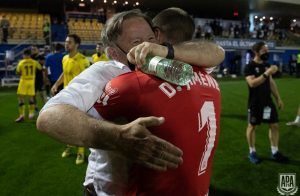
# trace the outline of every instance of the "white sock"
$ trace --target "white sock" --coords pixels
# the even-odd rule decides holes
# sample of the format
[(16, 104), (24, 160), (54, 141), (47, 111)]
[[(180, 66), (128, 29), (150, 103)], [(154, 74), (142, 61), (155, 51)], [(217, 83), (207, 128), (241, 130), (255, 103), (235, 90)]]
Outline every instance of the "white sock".
[(300, 115), (298, 115), (295, 120), (294, 122), (296, 122), (300, 123)]
[(249, 147), (250, 153), (255, 152), (256, 152), (256, 151), (255, 147)]
[(278, 147), (276, 146), (271, 146), (272, 155), (273, 154), (274, 154), (278, 152)]

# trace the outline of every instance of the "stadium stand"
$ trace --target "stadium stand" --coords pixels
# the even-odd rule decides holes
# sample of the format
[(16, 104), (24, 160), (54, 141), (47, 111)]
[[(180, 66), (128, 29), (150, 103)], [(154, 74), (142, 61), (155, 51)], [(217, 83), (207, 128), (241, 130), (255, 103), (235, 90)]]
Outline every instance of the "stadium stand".
[(19, 43), (25, 41), (23, 40), (31, 39), (35, 40), (35, 42), (39, 43), (43, 43), (44, 39), (43, 34), (43, 24), (46, 22), (50, 22), (50, 15), (46, 14), (29, 13), (7, 12), (1, 12), (0, 14), (1, 18), (4, 14), (10, 23), (9, 36), (8, 42), (11, 43)]
[(98, 21), (97, 19), (77, 18), (71, 18), (71, 16), (68, 20), (68, 25), (69, 33), (74, 34), (76, 34), (80, 36), (84, 42), (92, 42), (94, 43), (100, 41), (100, 34), (103, 27), (103, 24), (99, 22)]

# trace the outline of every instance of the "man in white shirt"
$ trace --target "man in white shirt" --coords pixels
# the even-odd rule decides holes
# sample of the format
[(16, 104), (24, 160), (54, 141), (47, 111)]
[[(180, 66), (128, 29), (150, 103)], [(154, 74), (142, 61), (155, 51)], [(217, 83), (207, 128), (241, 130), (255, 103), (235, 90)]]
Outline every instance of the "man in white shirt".
[[(171, 144), (150, 134), (146, 127), (158, 125), (163, 123), (163, 118), (152, 117), (140, 118), (130, 123), (123, 125), (117, 125), (101, 120), (95, 120), (101, 118), (92, 106), (103, 93), (98, 91), (111, 79), (119, 75), (130, 71), (126, 54), (130, 49), (139, 44), (143, 45), (143, 51), (135, 50), (136, 56), (144, 55), (145, 50), (152, 55), (156, 55), (167, 56), (168, 51), (168, 47), (152, 44), (149, 42), (156, 42), (153, 30), (151, 28), (151, 22), (143, 15), (139, 12), (135, 11), (130, 11), (117, 14), (107, 22), (103, 34), (110, 35), (105, 30), (113, 28), (116, 33), (112, 34), (114, 41), (108, 48), (108, 53), (113, 60), (108, 62), (98, 62), (83, 72), (72, 81), (67, 88), (51, 99), (44, 107), (37, 122), (38, 128), (53, 137), (65, 143), (85, 146), (93, 148), (89, 157), (89, 163), (84, 185), (93, 184), (93, 187), (98, 195), (120, 195), (125, 187), (127, 180), (127, 166), (128, 160), (142, 164), (147, 167), (158, 170), (165, 170), (168, 168), (176, 168), (182, 161), (182, 154), (180, 150)], [(175, 58), (193, 64), (201, 64), (209, 66), (215, 66), (223, 60), (225, 51), (214, 43), (190, 43), (174, 45), (174, 53)], [(192, 46), (194, 53), (190, 51)], [(86, 112), (93, 117), (86, 115)]]

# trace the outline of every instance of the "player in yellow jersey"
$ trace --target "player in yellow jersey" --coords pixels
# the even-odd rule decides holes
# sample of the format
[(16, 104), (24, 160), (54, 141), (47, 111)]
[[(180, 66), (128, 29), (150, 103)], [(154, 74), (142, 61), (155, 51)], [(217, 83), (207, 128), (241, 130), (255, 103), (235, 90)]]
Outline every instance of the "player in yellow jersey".
[(92, 62), (95, 63), (101, 61), (109, 61), (109, 59), (106, 55), (104, 51), (103, 43), (98, 43), (96, 47), (96, 52), (93, 56), (92, 54)]
[[(81, 42), (81, 40), (79, 36), (75, 34), (71, 34), (67, 36), (65, 43), (65, 48), (68, 53), (69, 54), (64, 56), (62, 61), (63, 67), (63, 71), (61, 75), (57, 81), (55, 83), (51, 89), (52, 94), (56, 94), (59, 86), (62, 84), (64, 85), (64, 88), (68, 85), (70, 81), (90, 65), (90, 64), (87, 58), (82, 54), (78, 52), (78, 49)], [(76, 160), (76, 164), (80, 164), (84, 162), (84, 147), (78, 147), (77, 157)], [(71, 146), (68, 145), (62, 154), (62, 158), (69, 156), (71, 151)]]
[(20, 75), (20, 79), (17, 91), (19, 106), (19, 117), (14, 121), (16, 122), (20, 122), (24, 121), (25, 117), (25, 108), (24, 101), (26, 96), (29, 96), (29, 119), (33, 119), (34, 115), (35, 103), (34, 99), (35, 93), (35, 83), (36, 71), (37, 69), (42, 70), (42, 69), (41, 65), (30, 57), (31, 53), (30, 50), (25, 50), (23, 54), (23, 60), (20, 61), (17, 67), (16, 72)]

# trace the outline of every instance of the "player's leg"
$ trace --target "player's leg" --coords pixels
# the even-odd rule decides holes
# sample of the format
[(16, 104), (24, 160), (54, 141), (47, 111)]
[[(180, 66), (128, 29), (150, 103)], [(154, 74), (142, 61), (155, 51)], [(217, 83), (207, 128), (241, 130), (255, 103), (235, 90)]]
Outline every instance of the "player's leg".
[(29, 119), (33, 119), (35, 115), (35, 106), (36, 104), (35, 103), (34, 96), (30, 96), (29, 99)]
[[(35, 109), (34, 109), (37, 114), (39, 111), (38, 106), (37, 108), (37, 104), (35, 104)], [(34, 102), (37, 103), (36, 98), (36, 93), (33, 97)]]
[(64, 158), (70, 156), (72, 148), (72, 146), (71, 145), (67, 145), (61, 156), (63, 157), (61, 158)]
[(45, 86), (45, 93), (46, 101), (45, 102), (51, 98), (51, 92), (50, 94), (51, 84), (50, 83), (46, 83)]
[(31, 82), (29, 85), (28, 89), (29, 103), (29, 119), (33, 119), (35, 115), (36, 100), (35, 99), (35, 87), (34, 82)]
[(85, 148), (83, 147), (78, 147), (77, 158), (76, 159), (76, 163), (77, 165), (80, 164), (84, 163), (84, 157), (85, 159), (84, 152)]
[[(42, 102), (42, 104), (45, 104), (46, 100), (46, 96), (44, 94), (44, 85), (43, 78), (41, 77), (37, 77), (36, 75), (35, 86), (35, 94), (36, 94), (35, 98), (35, 102), (36, 104), (37, 102), (37, 96), (40, 97), (40, 98)], [(35, 106), (35, 110), (37, 114), (39, 111), (37, 104)]]
[(279, 134), (279, 127), (278, 123), (272, 123), (274, 124), (269, 124), (269, 138), (271, 146), (272, 152), (273, 154), (277, 152), (278, 150)]
[(24, 96), (20, 95), (18, 97), (18, 107), (19, 117), (14, 121), (16, 122), (20, 122), (24, 121), (25, 117), (25, 109), (24, 100)]
[(300, 127), (300, 106), (299, 104), (297, 115), (294, 121), (292, 121), (285, 124), (289, 126), (294, 125)]
[(255, 163), (253, 164), (257, 164), (261, 161), (260, 160), (257, 156), (255, 146), (255, 132), (256, 126), (249, 123), (246, 130), (246, 135), (249, 148), (249, 158), (250, 162)]
[[(36, 82), (35, 80), (34, 86), (34, 90), (35, 90), (33, 98), (34, 103), (37, 103), (37, 99), (38, 89), (37, 91), (38, 87), (36, 83)], [(34, 109), (37, 114), (39, 111), (37, 104), (35, 104), (35, 108)]]
[(288, 161), (288, 157), (285, 156), (279, 152), (278, 143), (279, 145), (279, 127), (278, 123), (272, 123), (270, 124), (269, 125), (270, 129), (269, 130), (269, 136), (271, 147), (272, 154), (272, 158), (276, 161), (281, 162), (286, 162)]
[(272, 158), (276, 161), (280, 162), (284, 162), (288, 161), (288, 158), (283, 155), (279, 152), (278, 146), (279, 142), (279, 132), (278, 115), (277, 110), (274, 104), (271, 104), (271, 114), (269, 122), (269, 138), (271, 146), (272, 156)]
[(36, 93), (38, 94), (42, 101), (42, 104), (45, 104), (47, 100), (46, 97), (46, 93), (44, 89), (44, 86), (43, 88), (38, 90)]
[(260, 124), (261, 122), (261, 117), (259, 114), (258, 110), (251, 108), (253, 109), (248, 109), (248, 125), (246, 131), (246, 136), (249, 148), (249, 156), (248, 156), (251, 163), (257, 164), (261, 161), (258, 157), (256, 153), (255, 144), (255, 132), (256, 126)]
[(246, 135), (249, 148), (250, 152), (250, 153), (254, 151), (255, 151), (255, 132), (256, 126), (254, 125), (248, 124), (246, 131)]
[(18, 85), (17, 93), (18, 97), (18, 105), (19, 117), (14, 121), (16, 122), (20, 122), (24, 121), (25, 117), (25, 112), (24, 97), (26, 94), (26, 82), (21, 80), (20, 81)]

